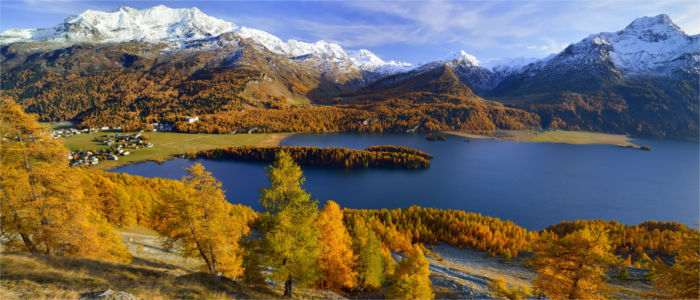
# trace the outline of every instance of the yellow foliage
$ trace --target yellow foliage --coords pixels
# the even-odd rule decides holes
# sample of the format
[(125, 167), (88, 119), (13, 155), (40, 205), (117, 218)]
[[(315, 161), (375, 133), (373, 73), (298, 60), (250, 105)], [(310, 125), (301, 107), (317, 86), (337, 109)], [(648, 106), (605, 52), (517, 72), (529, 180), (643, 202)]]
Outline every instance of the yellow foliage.
[(0, 110), (1, 123), (0, 132), (2, 139), (0, 147), (0, 156), (2, 167), (0, 171), (1, 211), (3, 216), (0, 220), (3, 232), (7, 239), (6, 244), (9, 249), (24, 250), (36, 253), (93, 258), (129, 262), (130, 256), (110, 225), (93, 206), (91, 201), (86, 196), (81, 181), (82, 171), (67, 167), (67, 152), (61, 145), (46, 134), (44, 130), (32, 116), (25, 114), (21, 108), (9, 99), (2, 99)]
[(503, 278), (497, 277), (487, 285), (496, 292), (500, 296), (504, 297), (508, 299), (526, 299), (531, 296), (531, 292), (529, 288), (525, 286), (523, 287), (515, 286), (509, 287)]
[(655, 288), (663, 292), (665, 295), (654, 295), (678, 299), (682, 298), (691, 299), (696, 299), (700, 298), (700, 236), (696, 230), (685, 234), (679, 234), (673, 239), (674, 244), (673, 248), (674, 252), (674, 264), (670, 266), (659, 259), (653, 264), (657, 274), (653, 279)]
[(401, 260), (396, 268), (392, 281), (391, 287), (387, 295), (388, 298), (395, 299), (430, 299), (434, 298), (429, 277), (430, 273), (428, 261), (419, 247), (415, 247), (413, 251), (409, 253), (407, 257)]
[(352, 240), (343, 222), (343, 215), (339, 205), (332, 201), (328, 201), (319, 215), (318, 225), (321, 233), (321, 251), (318, 260), (321, 268), (322, 276), (319, 284), (321, 288), (338, 291), (342, 288), (353, 288), (357, 274), (353, 269), (356, 258), (352, 250)]
[(596, 226), (575, 231), (561, 238), (547, 231), (535, 245), (534, 254), (530, 261), (530, 263), (538, 273), (534, 283), (536, 292), (542, 293), (551, 299), (597, 299), (606, 298), (609, 288), (602, 278), (609, 267), (619, 265), (619, 259), (612, 254), (610, 244), (607, 238), (607, 232), (601, 227)]
[(166, 246), (180, 251), (184, 256), (195, 257), (199, 256), (203, 260), (207, 270), (212, 274), (219, 274), (230, 277), (235, 277), (243, 274), (242, 261), (242, 251), (238, 241), (249, 232), (247, 213), (239, 211), (240, 206), (233, 206), (226, 201), (221, 185), (200, 163), (187, 169), (190, 175), (183, 178), (183, 184), (173, 186), (167, 191), (155, 217), (158, 219), (156, 230), (167, 237)]

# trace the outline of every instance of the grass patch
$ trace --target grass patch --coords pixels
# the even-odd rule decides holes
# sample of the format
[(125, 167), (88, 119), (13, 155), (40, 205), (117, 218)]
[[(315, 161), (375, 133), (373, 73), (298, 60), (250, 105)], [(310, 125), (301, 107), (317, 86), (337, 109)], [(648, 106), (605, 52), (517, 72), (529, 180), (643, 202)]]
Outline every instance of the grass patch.
[(541, 132), (529, 130), (497, 130), (488, 135), (476, 134), (463, 132), (447, 131), (444, 133), (468, 138), (481, 139), (493, 139), (505, 141), (524, 142), (562, 143), (571, 144), (603, 144), (620, 146), (625, 147), (638, 148), (640, 147), (630, 142), (630, 138), (624, 135), (592, 132), (580, 131), (543, 131)]
[[(227, 146), (257, 145), (262, 146), (277, 146), (281, 140), (290, 134), (284, 133), (260, 134), (194, 134), (159, 132), (148, 133), (152, 138), (148, 141), (154, 145), (152, 148), (137, 149), (127, 156), (120, 156), (118, 161), (102, 161), (93, 168), (106, 170), (133, 163), (152, 160), (159, 161), (167, 160), (171, 158), (175, 155)], [(113, 132), (94, 132), (96, 133), (74, 135), (63, 140), (64, 145), (71, 150), (106, 149), (109, 147), (95, 143), (95, 138), (105, 136)]]
[(166, 269), (140, 263), (122, 264), (86, 259), (36, 255), (25, 253), (5, 253), (0, 258), (0, 265), (3, 271), (0, 277), (0, 293), (3, 299), (76, 299), (80, 294), (108, 289), (127, 292), (144, 299), (206, 298), (211, 299), (250, 298), (272, 298), (278, 296), (275, 292), (266, 288), (254, 290), (225, 278), (219, 278), (200, 272), (177, 276)]
[(547, 131), (538, 133), (530, 140), (534, 142), (565, 143), (570, 144), (606, 144), (623, 146), (632, 145), (629, 141), (628, 137), (624, 135), (602, 133), (579, 131)]

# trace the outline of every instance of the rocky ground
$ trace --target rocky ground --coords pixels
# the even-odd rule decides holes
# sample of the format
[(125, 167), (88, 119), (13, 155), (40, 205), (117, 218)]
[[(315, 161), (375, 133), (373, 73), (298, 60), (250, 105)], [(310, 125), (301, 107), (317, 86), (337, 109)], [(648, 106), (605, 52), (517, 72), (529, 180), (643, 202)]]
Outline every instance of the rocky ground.
[[(461, 250), (444, 244), (434, 245), (430, 252), (439, 254), (443, 261), (430, 258), (431, 279), (436, 289), (444, 288), (448, 290), (448, 294), (456, 298), (473, 299), (493, 298), (497, 296), (487, 284), (496, 278), (502, 278), (511, 286), (526, 286), (532, 288), (532, 282), (536, 275), (533, 271), (527, 268), (521, 259), (514, 259), (508, 260), (498, 257), (490, 257), (484, 252), (468, 249)], [(613, 298), (641, 298), (647, 293), (652, 291), (652, 283), (644, 278), (646, 271), (642, 269), (629, 268), (629, 278), (625, 279), (617, 278), (615, 272), (610, 273), (608, 282), (615, 290)]]

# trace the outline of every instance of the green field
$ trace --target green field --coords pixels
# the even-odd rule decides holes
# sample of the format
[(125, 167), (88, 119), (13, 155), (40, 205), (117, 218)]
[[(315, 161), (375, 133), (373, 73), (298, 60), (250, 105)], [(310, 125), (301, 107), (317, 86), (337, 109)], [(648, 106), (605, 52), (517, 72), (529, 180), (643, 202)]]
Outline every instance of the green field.
[[(152, 148), (145, 148), (132, 151), (131, 155), (125, 156), (120, 156), (118, 161), (102, 161), (93, 168), (106, 170), (132, 163), (151, 160), (160, 161), (170, 159), (175, 155), (184, 153), (228, 146), (252, 145), (271, 146), (277, 146), (281, 140), (289, 135), (285, 133), (261, 134), (195, 134), (155, 132), (149, 134), (152, 138), (148, 141), (154, 145)], [(109, 148), (107, 146), (98, 144), (95, 140), (96, 137), (100, 137), (113, 133), (111, 132), (94, 132), (96, 133), (74, 135), (63, 140), (64, 144), (69, 150), (96, 150)]]

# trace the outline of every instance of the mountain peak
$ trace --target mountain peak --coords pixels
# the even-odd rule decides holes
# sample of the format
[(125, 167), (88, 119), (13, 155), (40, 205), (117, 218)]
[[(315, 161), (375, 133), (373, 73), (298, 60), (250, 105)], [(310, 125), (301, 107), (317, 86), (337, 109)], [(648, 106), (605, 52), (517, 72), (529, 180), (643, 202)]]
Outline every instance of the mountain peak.
[(681, 30), (671, 19), (668, 15), (664, 14), (660, 14), (652, 17), (647, 16), (638, 18), (631, 22), (624, 30), (643, 30), (650, 29), (671, 28), (677, 30)]
[(115, 43), (131, 41), (147, 41), (151, 42), (168, 41), (185, 41), (217, 36), (223, 33), (235, 30), (237, 26), (233, 23), (212, 17), (205, 14), (195, 7), (191, 8), (172, 8), (162, 5), (139, 10), (134, 8), (123, 6), (110, 11), (87, 10), (76, 16), (69, 17), (61, 24), (50, 28), (34, 29), (15, 29), (0, 33), (0, 43), (9, 43), (21, 41), (76, 42), (102, 42)]
[(474, 56), (468, 53), (463, 50), (458, 51), (460, 52), (456, 52), (454, 51), (449, 53), (443, 60), (445, 62), (449, 62), (462, 63), (467, 64), (473, 66), (479, 66), (479, 62), (477, 58)]

